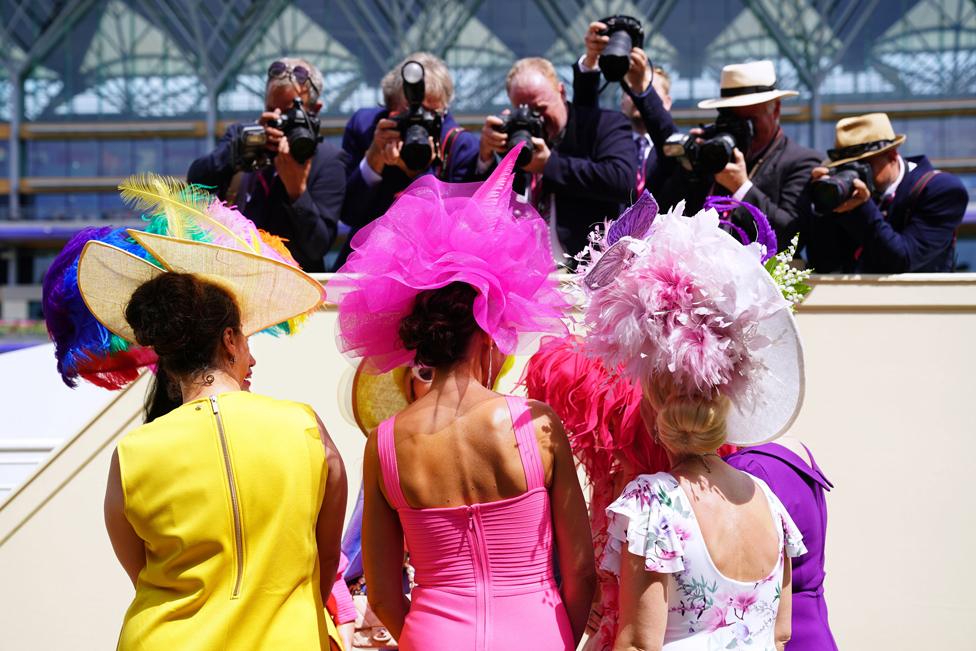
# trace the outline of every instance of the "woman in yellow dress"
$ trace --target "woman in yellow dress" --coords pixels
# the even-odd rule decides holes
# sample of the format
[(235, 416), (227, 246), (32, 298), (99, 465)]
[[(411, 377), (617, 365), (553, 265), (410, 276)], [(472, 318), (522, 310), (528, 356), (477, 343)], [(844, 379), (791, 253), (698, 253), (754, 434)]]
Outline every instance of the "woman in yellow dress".
[(323, 608), (336, 574), (346, 498), (346, 479), (342, 461), (324, 426), (309, 406), (249, 393), (252, 358), (247, 336), (315, 308), (321, 301), (321, 285), (297, 269), (249, 252), (135, 231), (129, 232), (165, 269), (102, 242), (89, 242), (78, 264), (78, 286), (89, 310), (111, 333), (156, 351), (159, 366), (179, 390), (183, 405), (123, 436), (112, 458), (105, 498), (105, 522), (115, 553), (136, 589), (125, 618), (117, 648), (144, 651), (342, 649), (334, 628)]

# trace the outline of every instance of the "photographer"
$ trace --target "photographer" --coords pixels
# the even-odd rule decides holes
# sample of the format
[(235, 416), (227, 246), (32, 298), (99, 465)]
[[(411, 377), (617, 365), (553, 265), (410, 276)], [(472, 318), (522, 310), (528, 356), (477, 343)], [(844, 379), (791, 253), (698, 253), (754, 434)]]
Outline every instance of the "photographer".
[(525, 115), (528, 119), (513, 131), (511, 114), (487, 117), (482, 132), (478, 164), (479, 172), (486, 172), (509, 147), (509, 130), (513, 141), (524, 137), (525, 131), (534, 131), (531, 138), (531, 152), (522, 168), (527, 176), (525, 187), (528, 198), (550, 225), (554, 256), (558, 262), (565, 262), (564, 256), (574, 257), (585, 245), (592, 224), (617, 217), (624, 205), (630, 201), (635, 173), (635, 163), (629, 124), (621, 113), (567, 103), (565, 90), (552, 64), (545, 59), (532, 57), (518, 60), (509, 71), (506, 81), (507, 94), (518, 116)]
[[(407, 56), (383, 77), (381, 85), (385, 106), (358, 110), (350, 118), (344, 131), (342, 147), (350, 156), (347, 171), (348, 198), (343, 208), (342, 221), (355, 232), (384, 213), (396, 197), (418, 175), (434, 173), (442, 180), (453, 182), (473, 180), (478, 151), (478, 137), (458, 126), (448, 111), (455, 90), (447, 65), (435, 55), (425, 52), (417, 52)], [(404, 135), (400, 122), (412, 114), (417, 114), (416, 123), (427, 132), (429, 151), (426, 160), (418, 161), (404, 158)], [(410, 75), (412, 68), (403, 69), (411, 60), (422, 65), (421, 81), (404, 84), (404, 74)], [(422, 91), (413, 109), (407, 95), (411, 90)], [(348, 241), (335, 266), (341, 266), (350, 250)]]
[(962, 221), (969, 199), (966, 189), (957, 177), (935, 169), (925, 156), (903, 158), (897, 150), (907, 137), (895, 134), (886, 113), (875, 113), (841, 120), (836, 124), (836, 143), (824, 165), (812, 171), (813, 182), (809, 195), (811, 211), (802, 231), (809, 263), (817, 272), (874, 273), (953, 272), (955, 259), (955, 230)]
[[(671, 117), (670, 77), (662, 67), (651, 67), (644, 49), (634, 46), (630, 53), (630, 66), (625, 77), (628, 89), (634, 89), (634, 98), (627, 92), (621, 93), (620, 110), (630, 120), (637, 168), (634, 186), (636, 198), (646, 188), (653, 193), (661, 206), (666, 208), (684, 197), (674, 195), (666, 184), (669, 177), (677, 171), (678, 165), (676, 159), (664, 157), (660, 153), (666, 139), (677, 130)], [(573, 67), (573, 101), (576, 106), (598, 106), (601, 77), (598, 65), (600, 56), (610, 40), (606, 23), (598, 22), (590, 23), (585, 39), (585, 53)]]
[[(658, 152), (657, 169), (648, 170), (648, 188), (656, 193), (660, 206), (667, 208), (684, 198), (690, 211), (700, 210), (707, 195), (729, 195), (757, 206), (765, 213), (776, 232), (779, 248), (784, 249), (798, 230), (800, 195), (809, 183), (809, 174), (820, 158), (817, 153), (794, 142), (783, 133), (779, 121), (782, 98), (797, 96), (795, 91), (777, 89), (775, 71), (770, 60), (724, 66), (720, 76), (721, 98), (701, 101), (698, 108), (719, 110), (715, 124), (691, 130), (689, 135), (679, 134), (671, 116), (649, 79), (647, 57), (638, 47), (631, 50), (630, 67), (623, 80), (623, 89), (638, 110)], [(609, 41), (602, 22), (591, 25), (586, 38), (586, 53), (577, 66), (582, 89), (593, 88), (592, 62), (600, 58)], [(739, 208), (730, 218), (752, 238), (757, 234), (749, 212)], [(584, 98), (594, 92), (584, 90)]]
[(265, 94), (266, 109), (256, 121), (264, 130), (251, 125), (232, 124), (211, 153), (193, 161), (187, 175), (188, 182), (216, 187), (218, 197), (237, 206), (258, 227), (285, 239), (287, 248), (305, 271), (324, 272), (324, 257), (336, 236), (339, 216), (346, 190), (345, 169), (345, 154), (328, 142), (318, 142), (318, 122), (316, 117), (322, 106), (319, 98), (323, 88), (323, 76), (313, 65), (301, 59), (286, 58), (273, 62), (269, 68)]

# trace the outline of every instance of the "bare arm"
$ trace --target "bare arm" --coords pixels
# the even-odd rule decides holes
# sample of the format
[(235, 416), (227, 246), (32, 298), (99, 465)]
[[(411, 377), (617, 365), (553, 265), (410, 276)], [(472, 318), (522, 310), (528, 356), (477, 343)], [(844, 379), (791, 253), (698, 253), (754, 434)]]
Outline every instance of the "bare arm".
[(792, 598), (792, 567), (791, 559), (784, 554), (784, 568), (782, 589), (775, 625), (775, 640), (777, 651), (783, 651), (791, 636)]
[(389, 504), (381, 488), (382, 483), (377, 444), (377, 435), (375, 431), (368, 438), (364, 454), (364, 513), (362, 529), (362, 550), (364, 570), (368, 589), (368, 601), (374, 612), (395, 638), (399, 639), (410, 604), (403, 593), (402, 575), (403, 571), (403, 532), (397, 512)]
[(325, 451), (327, 471), (325, 491), (316, 526), (316, 532), (320, 569), (320, 591), (323, 603), (327, 601), (334, 584), (340, 560), (340, 548), (347, 496), (347, 483), (344, 465), (341, 456), (321, 420), (316, 415), (320, 435)]
[(112, 456), (104, 501), (104, 518), (107, 531), (114, 551), (120, 563), (135, 587), (139, 573), (146, 563), (144, 542), (136, 533), (127, 519), (124, 512), (125, 507), (119, 459), (117, 449)]
[(620, 608), (618, 632), (613, 651), (658, 651), (662, 649), (667, 622), (668, 608), (667, 596), (669, 575), (647, 571), (644, 566), (644, 558), (624, 550), (621, 560), (620, 591)]
[(552, 453), (552, 477), (549, 488), (556, 551), (562, 578), (560, 590), (570, 620), (576, 644), (581, 639), (585, 630), (596, 586), (596, 574), (592, 538), (586, 506), (573, 460), (571, 448), (561, 422), (546, 404), (532, 401), (531, 406), (537, 433), (544, 447), (549, 447)]

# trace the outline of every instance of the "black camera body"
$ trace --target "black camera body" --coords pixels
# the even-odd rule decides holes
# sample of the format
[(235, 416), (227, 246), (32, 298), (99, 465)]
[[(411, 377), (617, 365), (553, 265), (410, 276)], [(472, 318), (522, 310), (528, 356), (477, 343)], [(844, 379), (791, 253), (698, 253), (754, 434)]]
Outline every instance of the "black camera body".
[[(733, 159), (733, 149), (737, 148), (745, 155), (749, 148), (754, 134), (751, 121), (735, 116), (734, 114), (721, 111), (715, 123), (701, 126), (703, 133), (697, 137), (689, 134), (675, 133), (668, 138), (663, 148), (663, 155), (680, 159), (685, 169), (703, 177), (716, 174), (725, 168)], [(699, 137), (703, 142), (698, 142)]]
[(599, 20), (608, 27), (599, 34), (603, 36), (609, 36), (609, 41), (599, 58), (598, 66), (607, 80), (613, 82), (617, 82), (623, 79), (630, 67), (630, 53), (633, 47), (643, 48), (644, 42), (644, 35), (641, 23), (638, 19), (625, 15), (615, 15)]
[[(282, 131), (288, 141), (290, 154), (298, 162), (303, 164), (313, 156), (321, 139), (319, 135), (320, 123), (319, 119), (305, 111), (300, 98), (295, 98), (292, 107), (275, 120), (268, 121), (267, 125)], [(274, 154), (266, 149), (267, 137), (264, 125), (243, 125), (240, 135), (232, 147), (232, 159), (237, 170), (252, 171), (262, 169), (271, 164)]]
[(310, 114), (305, 110), (301, 99), (297, 97), (293, 100), (293, 106), (287, 111), (281, 114), (279, 118), (269, 121), (268, 125), (282, 131), (289, 144), (289, 152), (296, 161), (303, 164), (313, 156), (320, 140), (319, 132), (320, 124), (318, 117)]
[(531, 161), (534, 147), (532, 141), (533, 137), (542, 138), (544, 133), (544, 120), (539, 113), (531, 109), (528, 105), (522, 104), (506, 115), (499, 116), (503, 124), (495, 129), (507, 134), (507, 151), (512, 151), (519, 143), (526, 143), (516, 161), (516, 167), (523, 167)]
[(875, 188), (873, 169), (866, 160), (856, 160), (838, 166), (832, 169), (830, 176), (820, 178), (811, 184), (812, 203), (819, 214), (823, 214), (831, 212), (851, 197), (854, 191), (854, 180), (859, 179), (865, 183), (870, 193), (874, 194)]
[(443, 120), (439, 113), (430, 111), (423, 107), (426, 92), (425, 85), (425, 72), (422, 64), (416, 61), (407, 61), (401, 70), (403, 81), (403, 91), (408, 103), (408, 111), (390, 117), (397, 125), (403, 143), (400, 152), (400, 157), (408, 168), (415, 171), (424, 170), (431, 162), (434, 152), (431, 148), (431, 138), (436, 148), (440, 142)]

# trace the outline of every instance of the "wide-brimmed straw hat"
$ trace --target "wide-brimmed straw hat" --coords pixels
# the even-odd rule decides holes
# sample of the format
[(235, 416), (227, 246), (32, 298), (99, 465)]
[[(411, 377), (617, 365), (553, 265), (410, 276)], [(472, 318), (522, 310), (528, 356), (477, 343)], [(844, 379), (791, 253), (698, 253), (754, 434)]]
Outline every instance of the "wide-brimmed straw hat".
[(772, 61), (765, 60), (724, 66), (721, 73), (720, 84), (720, 98), (709, 99), (699, 102), (698, 107), (702, 109), (715, 109), (748, 106), (763, 103), (781, 98), (798, 96), (798, 91), (776, 89), (776, 74)]
[(89, 241), (82, 251), (78, 266), (78, 286), (85, 304), (94, 317), (111, 332), (128, 341), (135, 342), (135, 336), (125, 317), (125, 310), (134, 291), (145, 282), (168, 272), (192, 273), (226, 288), (234, 296), (241, 314), (241, 331), (247, 336), (311, 311), (323, 302), (323, 290), (321, 284), (296, 267), (258, 254), (209, 243), (165, 236), (130, 229), (127, 233), (160, 263), (160, 267), (134, 254), (97, 240)]
[(840, 119), (836, 126), (835, 147), (827, 152), (829, 158), (822, 163), (828, 167), (833, 167), (872, 156), (897, 147), (904, 143), (907, 137), (903, 134), (896, 135), (886, 113), (872, 113), (870, 114)]
[(413, 368), (402, 366), (384, 373), (370, 372), (369, 359), (363, 359), (357, 368), (352, 385), (352, 410), (354, 418), (361, 431), (366, 435), (378, 427), (380, 423), (400, 412), (416, 399), (413, 389)]

